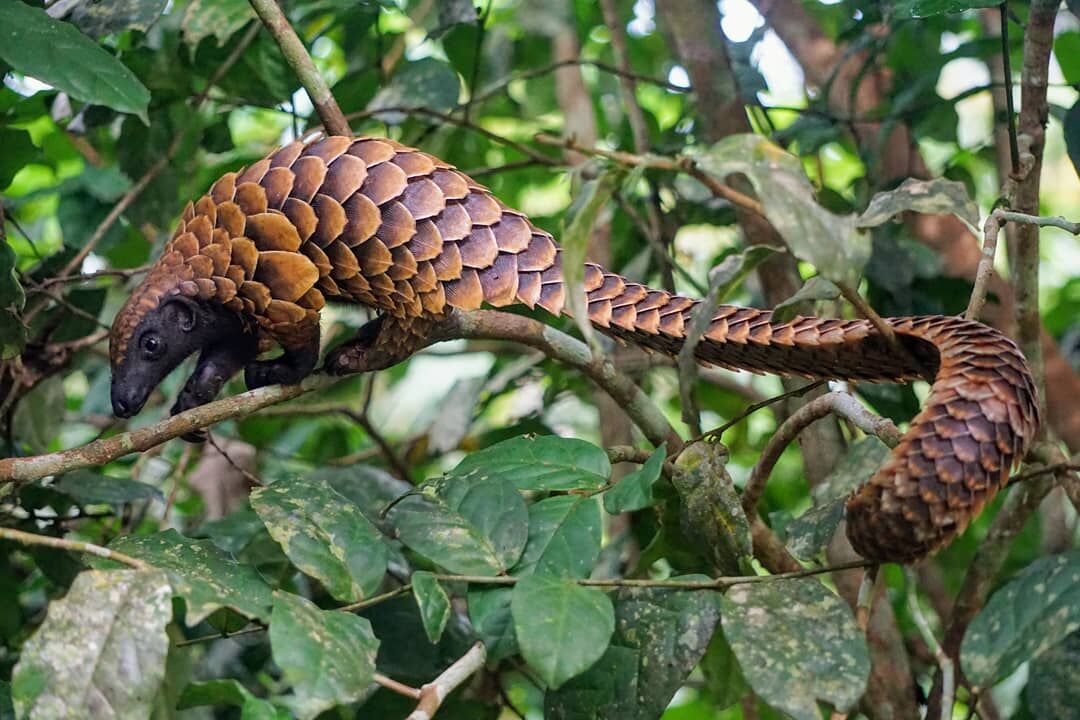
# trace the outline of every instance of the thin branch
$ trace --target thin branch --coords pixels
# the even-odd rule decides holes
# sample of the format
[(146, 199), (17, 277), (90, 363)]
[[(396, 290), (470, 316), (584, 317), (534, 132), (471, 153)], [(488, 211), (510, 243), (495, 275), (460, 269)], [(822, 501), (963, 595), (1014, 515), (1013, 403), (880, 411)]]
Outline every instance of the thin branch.
[(791, 415), (769, 439), (745, 486), (742, 496), (743, 509), (750, 515), (754, 513), (772, 469), (787, 446), (810, 424), (832, 413), (845, 417), (866, 433), (875, 435), (892, 448), (899, 443), (900, 433), (891, 420), (877, 416), (870, 412), (851, 395), (845, 392), (830, 392), (809, 402)]
[(398, 475), (400, 479), (414, 485), (416, 484), (407, 465), (387, 440), (373, 425), (366, 412), (361, 413), (347, 408), (341, 408), (336, 411), (341, 413), (362, 427), (379, 449), (386, 461)]
[(66, 284), (92, 281), (104, 277), (117, 277), (126, 279), (146, 272), (151, 268), (150, 264), (138, 267), (125, 269), (104, 269), (95, 272), (46, 278), (36, 286), (38, 289), (45, 290), (59, 284)]
[(294, 72), (309, 96), (323, 124), (332, 135), (351, 135), (351, 130), (328, 85), (315, 66), (311, 57), (275, 0), (248, 0), (278, 45), (286, 61)]
[(837, 286), (846, 300), (851, 303), (862, 316), (870, 321), (882, 336), (895, 347), (903, 351), (896, 339), (895, 333), (891, 326), (876, 312), (854, 287), (844, 282), (837, 282)]
[(702, 183), (713, 194), (744, 210), (764, 217), (764, 210), (760, 202), (721, 182), (705, 171), (691, 158), (683, 156), (670, 157), (651, 154), (643, 155), (584, 146), (572, 138), (561, 138), (541, 133), (533, 138), (539, 143), (589, 155), (598, 156), (629, 167), (642, 167), (673, 172), (683, 172)]
[(953, 661), (944, 650), (931, 629), (919, 602), (916, 589), (917, 585), (916, 576), (910, 568), (905, 568), (906, 592), (909, 612), (923, 640), (931, 650), (941, 671), (942, 679), (941, 720), (948, 720), (952, 719), (955, 691), (955, 671)]
[(714, 429), (708, 431), (694, 441), (714, 438), (720, 439), (726, 431), (743, 420), (750, 415), (759, 410), (784, 400), (795, 397), (800, 397), (826, 384), (827, 380), (818, 380), (778, 395), (755, 402), (748, 406), (735, 417)]
[(375, 683), (393, 692), (415, 700), (421, 700), (421, 690), (392, 679), (381, 673), (376, 672), (373, 677)]
[(151, 565), (143, 561), (120, 552), (87, 542), (65, 539), (25, 532), (11, 528), (0, 527), (0, 538), (24, 545), (39, 545), (68, 551), (93, 555), (97, 557), (122, 563), (138, 570), (145, 570), (152, 569)]
[(977, 320), (985, 303), (990, 281), (993, 276), (995, 258), (1002, 220), (998, 212), (994, 210), (987, 218), (984, 224), (983, 232), (984, 236), (981, 254), (968, 306), (963, 316), (969, 320)]
[(473, 97), (474, 104), (483, 102), (502, 92), (511, 84), (518, 81), (523, 81), (552, 73), (566, 66), (590, 66), (620, 77), (626, 77), (635, 81), (655, 85), (671, 92), (680, 93), (687, 93), (691, 91), (690, 87), (676, 85), (662, 79), (635, 73), (598, 61), (577, 57), (563, 59), (542, 67), (517, 73), (506, 78)]
[(1011, 169), (1013, 175), (1017, 175), (1020, 171), (1020, 158), (1017, 134), (1016, 117), (1013, 94), (1011, 62), (1008, 29), (1009, 19), (1008, 15), (1007, 2), (1003, 0), (999, 6), (1000, 16), (1000, 26), (1001, 56), (1005, 89), (1005, 95), (1008, 118), (1008, 129)]
[(434, 680), (422, 686), (419, 693), (420, 701), (415, 710), (409, 715), (407, 720), (431, 720), (438, 710), (446, 697), (482, 667), (486, 659), (486, 648), (482, 642), (478, 642)]
[(879, 569), (879, 565), (873, 565), (866, 570), (860, 583), (856, 601), (855, 614), (857, 626), (866, 634), (869, 627), (874, 596), (874, 591)]

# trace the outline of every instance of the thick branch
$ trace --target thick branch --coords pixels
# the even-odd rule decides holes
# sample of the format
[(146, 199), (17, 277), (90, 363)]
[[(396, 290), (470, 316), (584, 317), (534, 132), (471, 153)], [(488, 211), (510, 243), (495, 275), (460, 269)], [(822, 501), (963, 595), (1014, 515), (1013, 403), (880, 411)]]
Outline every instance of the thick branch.
[(420, 688), (419, 702), (415, 710), (409, 715), (407, 720), (431, 720), (440, 707), (443, 701), (448, 695), (482, 667), (486, 659), (486, 648), (482, 642), (476, 642), (468, 652), (456, 661), (435, 679)]
[(309, 96), (322, 123), (331, 134), (351, 136), (351, 130), (329, 87), (319, 72), (306, 49), (275, 0), (250, 0), (250, 3), (279, 46), (286, 61), (294, 72)]

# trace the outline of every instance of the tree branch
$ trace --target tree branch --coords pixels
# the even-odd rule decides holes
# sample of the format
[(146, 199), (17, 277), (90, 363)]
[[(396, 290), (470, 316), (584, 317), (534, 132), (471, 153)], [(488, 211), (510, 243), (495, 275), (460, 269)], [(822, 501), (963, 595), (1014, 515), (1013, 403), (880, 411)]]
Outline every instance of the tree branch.
[(120, 552), (87, 542), (65, 539), (25, 532), (11, 528), (0, 527), (0, 539), (9, 540), (24, 545), (39, 545), (73, 552), (89, 554), (101, 558), (125, 564), (137, 570), (144, 570), (153, 569), (150, 564)]
[(319, 72), (306, 49), (275, 0), (250, 0), (251, 5), (278, 45), (286, 61), (295, 73), (308, 95), (322, 123), (331, 134), (347, 136), (351, 135), (351, 130), (329, 87)]
[(419, 692), (419, 703), (414, 711), (408, 716), (407, 720), (431, 720), (440, 707), (445, 698), (455, 689), (481, 668), (486, 660), (486, 648), (482, 642), (476, 642), (471, 649), (444, 671), (434, 680), (422, 686)]

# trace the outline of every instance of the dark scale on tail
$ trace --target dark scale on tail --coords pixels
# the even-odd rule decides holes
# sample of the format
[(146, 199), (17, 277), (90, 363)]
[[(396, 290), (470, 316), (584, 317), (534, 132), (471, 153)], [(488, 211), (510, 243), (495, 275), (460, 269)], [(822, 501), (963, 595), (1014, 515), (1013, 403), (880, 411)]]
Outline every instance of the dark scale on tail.
[[(157, 265), (129, 300), (114, 323), (111, 349), (115, 376), (121, 376), (129, 347), (150, 313), (175, 296), (239, 317), (261, 349), (277, 343), (286, 350), (282, 360), (249, 364), (246, 369), (249, 385), (295, 381), (312, 369), (318, 354), (318, 314), (328, 298), (359, 303), (380, 311), (381, 319), (326, 361), (331, 371), (374, 369), (404, 358), (416, 344), (408, 339), (451, 310), (522, 304), (561, 315), (564, 305), (560, 250), (552, 238), (455, 168), (427, 154), (384, 139), (328, 137), (310, 144), (293, 143), (243, 171), (223, 176), (206, 195), (190, 206)], [(823, 378), (880, 381), (924, 379), (934, 382), (928, 402), (883, 468), (849, 498), (848, 534), (857, 551), (873, 561), (914, 561), (954, 538), (1006, 482), (1034, 436), (1038, 423), (1034, 386), (1023, 357), (1011, 341), (983, 324), (942, 316), (887, 319), (905, 350), (893, 348), (868, 321), (804, 318), (774, 324), (769, 311), (721, 305), (696, 351), (701, 362), (750, 371)], [(697, 301), (651, 289), (589, 264), (584, 275), (590, 321), (600, 329), (621, 340), (672, 355), (681, 347)], [(371, 365), (372, 347), (387, 355), (381, 364)]]

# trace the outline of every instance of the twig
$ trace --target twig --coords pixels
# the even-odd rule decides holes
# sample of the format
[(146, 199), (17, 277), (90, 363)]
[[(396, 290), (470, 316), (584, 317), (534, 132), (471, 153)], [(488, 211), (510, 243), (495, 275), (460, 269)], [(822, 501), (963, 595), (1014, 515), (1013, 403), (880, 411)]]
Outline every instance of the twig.
[(416, 484), (407, 465), (386, 439), (374, 426), (368, 417), (366, 412), (360, 413), (347, 408), (342, 408), (337, 411), (362, 427), (379, 449), (385, 460), (398, 475), (400, 479), (414, 485)]
[(764, 210), (760, 202), (721, 182), (705, 171), (691, 158), (683, 156), (670, 157), (651, 154), (643, 155), (584, 146), (572, 138), (561, 138), (541, 133), (533, 138), (539, 143), (589, 155), (603, 157), (619, 164), (631, 167), (642, 167), (674, 172), (683, 172), (700, 182), (715, 195), (742, 209), (764, 217)]
[(328, 86), (315, 66), (306, 49), (275, 0), (248, 0), (278, 45), (286, 61), (294, 72), (309, 96), (323, 124), (332, 135), (351, 135), (351, 129)]
[(1014, 176), (1020, 173), (1020, 161), (1013, 93), (1011, 63), (1008, 29), (1009, 18), (1006, 0), (1002, 0), (999, 6), (1000, 18), (1000, 35), (1003, 78), (1008, 119), (1008, 129), (1011, 169)]
[(89, 554), (97, 557), (122, 563), (138, 570), (145, 570), (152, 569), (151, 565), (143, 561), (120, 552), (87, 542), (65, 539), (25, 532), (11, 528), (0, 527), (0, 539), (5, 539), (25, 545), (37, 545), (50, 547), (68, 551)]
[(381, 673), (376, 672), (373, 677), (374, 682), (379, 685), (396, 693), (415, 700), (421, 700), (421, 690), (392, 679)]
[(59, 284), (86, 282), (105, 277), (113, 277), (128, 278), (146, 272), (151, 268), (150, 264), (138, 267), (125, 269), (105, 269), (90, 273), (60, 276), (47, 278), (37, 285), (38, 289), (45, 290)]
[(191, 100), (192, 107), (197, 108), (204, 103), (213, 87), (229, 72), (232, 67), (240, 58), (257, 36), (261, 27), (259, 23), (252, 22), (244, 34), (234, 45), (231, 51), (224, 61), (220, 64), (208, 81), (206, 87)]
[(472, 648), (450, 666), (433, 681), (422, 686), (419, 693), (420, 701), (415, 710), (408, 716), (408, 720), (431, 720), (449, 694), (482, 667), (486, 659), (486, 650), (483, 642), (477, 642)]
[(981, 254), (968, 306), (963, 316), (969, 320), (977, 320), (985, 303), (990, 280), (993, 275), (996, 252), (1002, 221), (1001, 215), (995, 210), (987, 218), (984, 224), (983, 232), (984, 236)]
[(1080, 235), (1080, 222), (1072, 222), (1061, 216), (1043, 216), (1031, 215), (1024, 213), (999, 209), (994, 212), (1007, 221), (1043, 227), (1055, 227), (1075, 235)]
[(714, 438), (720, 439), (726, 431), (750, 415), (759, 410), (781, 401), (795, 397), (800, 397), (826, 384), (827, 380), (818, 380), (779, 395), (758, 401), (748, 406), (740, 413), (732, 419), (717, 427), (706, 432), (694, 441)]
[(905, 568), (906, 592), (909, 612), (923, 640), (932, 651), (942, 674), (941, 720), (950, 720), (953, 715), (952, 711), (954, 702), (955, 690), (955, 673), (953, 661), (944, 650), (931, 629), (918, 600), (916, 589), (917, 585), (914, 572), (909, 568)]
[(892, 448), (899, 442), (900, 434), (891, 420), (877, 416), (870, 412), (848, 393), (834, 391), (814, 399), (792, 414), (769, 439), (745, 486), (742, 496), (743, 508), (749, 515), (753, 514), (772, 470), (784, 450), (808, 425), (832, 413), (845, 417), (866, 433), (875, 435)]
[(869, 304), (854, 287), (845, 282), (836, 283), (842, 294), (856, 309), (861, 315), (871, 322), (881, 335), (891, 344), (900, 349), (893, 329)]
[(866, 570), (860, 583), (856, 601), (855, 614), (857, 626), (866, 634), (869, 627), (873, 601), (875, 584), (879, 569), (879, 565), (873, 565)]

